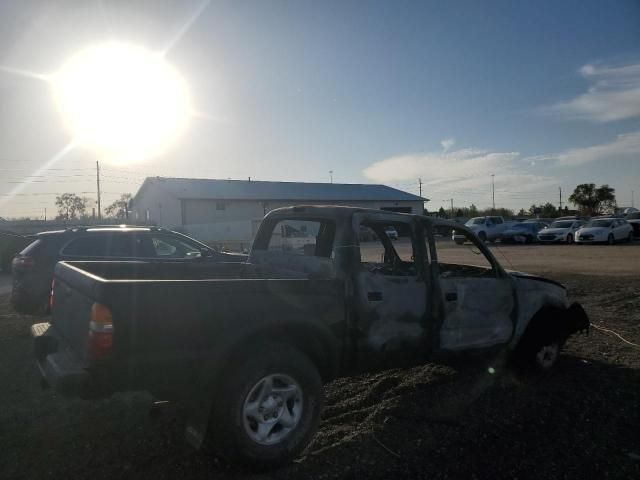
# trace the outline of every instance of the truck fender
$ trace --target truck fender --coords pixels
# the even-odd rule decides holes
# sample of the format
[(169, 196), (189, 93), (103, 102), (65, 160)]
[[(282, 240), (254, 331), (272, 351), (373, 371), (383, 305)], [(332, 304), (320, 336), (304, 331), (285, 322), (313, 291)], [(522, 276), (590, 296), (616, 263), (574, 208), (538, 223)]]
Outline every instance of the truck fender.
[(575, 333), (583, 331), (588, 333), (590, 324), (587, 314), (583, 307), (578, 303), (574, 303), (566, 309), (553, 306), (544, 306), (533, 316), (519, 340), (516, 349), (526, 348), (527, 344), (534, 343), (541, 337), (548, 337), (557, 338), (563, 342)]
[(251, 345), (265, 345), (275, 343), (286, 343), (298, 349), (309, 357), (317, 367), (324, 382), (336, 377), (339, 367), (339, 340), (326, 329), (308, 324), (284, 324), (267, 327), (238, 336), (224, 345), (217, 345), (215, 349), (209, 352), (203, 362), (199, 379), (188, 400), (191, 405), (185, 431), (185, 439), (193, 448), (200, 449), (204, 444), (218, 388), (225, 375), (233, 370), (234, 361), (240, 356), (252, 350)]

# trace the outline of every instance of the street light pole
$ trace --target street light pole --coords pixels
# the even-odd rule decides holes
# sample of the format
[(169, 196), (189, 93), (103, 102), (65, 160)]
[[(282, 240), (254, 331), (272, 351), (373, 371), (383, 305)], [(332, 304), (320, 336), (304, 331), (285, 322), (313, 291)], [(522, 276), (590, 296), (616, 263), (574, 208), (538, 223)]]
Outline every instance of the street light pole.
[(97, 208), (98, 220), (102, 219), (101, 218), (101, 200), (100, 179), (100, 170), (99, 163), (100, 162), (96, 161), (96, 170), (97, 192)]
[(495, 178), (495, 174), (491, 174), (492, 180), (492, 203), (493, 211), (495, 211), (495, 184), (494, 180)]

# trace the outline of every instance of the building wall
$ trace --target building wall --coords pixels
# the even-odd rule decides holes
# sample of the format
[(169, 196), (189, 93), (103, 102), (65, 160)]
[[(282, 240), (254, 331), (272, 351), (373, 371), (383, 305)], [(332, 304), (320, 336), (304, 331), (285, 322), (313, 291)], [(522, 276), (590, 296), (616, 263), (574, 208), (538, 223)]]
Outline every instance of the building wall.
[(147, 224), (161, 226), (169, 228), (174, 228), (181, 225), (181, 205), (180, 200), (160, 187), (152, 185), (148, 187), (137, 197), (132, 209), (132, 222), (143, 225)]
[[(378, 201), (340, 202), (336, 201), (312, 202), (273, 201), (263, 202), (252, 200), (201, 200), (179, 199), (157, 188), (147, 188), (133, 206), (133, 221), (140, 224), (147, 223), (181, 231), (207, 243), (222, 243), (247, 246), (251, 242), (264, 215), (273, 209), (305, 203), (316, 205), (341, 205), (375, 209), (405, 207), (410, 207), (413, 213), (423, 213), (423, 203), (419, 201)], [(147, 222), (147, 210), (150, 216)]]

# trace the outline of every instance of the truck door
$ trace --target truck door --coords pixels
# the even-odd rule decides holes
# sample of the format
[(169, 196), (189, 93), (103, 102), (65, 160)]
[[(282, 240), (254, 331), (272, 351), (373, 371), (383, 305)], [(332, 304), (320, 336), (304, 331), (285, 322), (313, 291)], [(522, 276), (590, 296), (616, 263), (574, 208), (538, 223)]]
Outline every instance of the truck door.
[[(383, 214), (377, 215), (363, 214), (354, 216), (354, 227), (358, 237), (359, 253), (354, 274), (356, 309), (355, 326), (359, 359), (363, 361), (374, 361), (383, 359), (390, 364), (424, 353), (425, 318), (427, 307), (427, 287), (420, 259), (422, 254), (411, 217), (405, 219), (400, 216)], [(397, 240), (392, 240), (388, 233), (395, 230), (398, 235)]]
[(514, 326), (514, 311), (515, 305), (514, 286), (510, 277), (505, 275), (489, 251), (476, 236), (451, 226), (434, 223), (431, 241), (432, 268), (437, 284), (436, 288), (441, 304), (440, 348), (444, 350), (460, 350), (489, 347), (506, 343), (510, 340)]

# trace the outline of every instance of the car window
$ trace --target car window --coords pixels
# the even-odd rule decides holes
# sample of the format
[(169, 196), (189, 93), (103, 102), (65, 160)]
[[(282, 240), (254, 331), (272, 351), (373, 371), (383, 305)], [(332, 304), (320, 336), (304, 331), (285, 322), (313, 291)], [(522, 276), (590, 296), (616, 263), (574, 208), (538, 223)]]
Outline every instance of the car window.
[(448, 225), (434, 225), (433, 230), (433, 238), (440, 274), (446, 277), (495, 277), (497, 273), (493, 268), (490, 258), (481, 250), (478, 238), (473, 234)]
[(333, 258), (333, 249), (335, 233), (335, 224), (330, 221), (300, 220), (291, 219), (286, 219), (276, 223), (272, 231), (268, 246), (268, 250), (282, 252), (293, 255), (301, 255)]
[(99, 235), (89, 235), (72, 240), (62, 251), (62, 255), (90, 257), (135, 257), (134, 239), (134, 235), (120, 234), (101, 234)]
[[(360, 262), (363, 268), (375, 272), (393, 276), (400, 276), (415, 275), (417, 271), (415, 263), (415, 248), (411, 226), (405, 223), (400, 223), (390, 226), (385, 222), (366, 222), (360, 226)], [(388, 235), (391, 231), (394, 235)]]
[(193, 258), (200, 257), (202, 253), (201, 249), (196, 245), (179, 238), (168, 235), (151, 235), (151, 240), (154, 255), (161, 258)]

